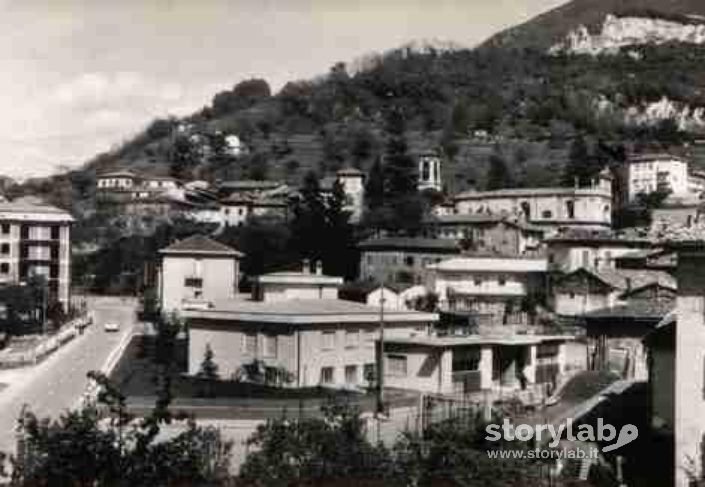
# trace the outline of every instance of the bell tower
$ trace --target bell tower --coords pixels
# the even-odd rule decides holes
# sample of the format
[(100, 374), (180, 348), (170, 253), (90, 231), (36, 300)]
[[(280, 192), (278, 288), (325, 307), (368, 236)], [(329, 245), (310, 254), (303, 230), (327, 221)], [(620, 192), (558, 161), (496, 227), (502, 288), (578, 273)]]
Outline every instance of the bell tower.
[(441, 163), (441, 157), (435, 152), (427, 152), (418, 154), (418, 188), (420, 191), (430, 189), (441, 192), (442, 188)]

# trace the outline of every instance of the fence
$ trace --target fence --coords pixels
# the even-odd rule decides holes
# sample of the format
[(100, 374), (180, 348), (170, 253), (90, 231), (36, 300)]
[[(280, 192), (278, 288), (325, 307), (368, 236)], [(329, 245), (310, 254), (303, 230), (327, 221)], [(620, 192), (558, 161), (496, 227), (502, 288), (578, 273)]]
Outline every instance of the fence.
[(9, 346), (0, 352), (0, 368), (11, 368), (22, 367), (39, 363), (63, 345), (67, 343), (77, 336), (81, 330), (90, 323), (90, 318), (86, 315), (69, 322), (60, 328), (55, 334), (48, 336), (39, 336), (35, 335), (31, 336), (12, 339)]

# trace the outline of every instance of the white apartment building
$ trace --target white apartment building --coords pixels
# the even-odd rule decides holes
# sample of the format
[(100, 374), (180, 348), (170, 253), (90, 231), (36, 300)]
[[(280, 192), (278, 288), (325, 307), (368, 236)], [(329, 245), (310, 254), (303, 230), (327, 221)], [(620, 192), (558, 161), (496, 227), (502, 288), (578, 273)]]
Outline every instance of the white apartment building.
[(622, 203), (633, 202), (640, 193), (648, 194), (653, 192), (666, 190), (670, 191), (672, 197), (680, 198), (699, 194), (702, 190), (702, 176), (695, 171), (692, 175), (689, 171), (689, 160), (675, 155), (664, 153), (645, 153), (630, 156), (622, 168), (621, 176), (625, 189), (622, 199)]
[(0, 203), (0, 284), (16, 284), (24, 282), (33, 275), (45, 276), (47, 283), (47, 298), (49, 302), (59, 301), (67, 311), (70, 301), (71, 271), (71, 245), (70, 232), (73, 219), (70, 214), (60, 209), (29, 198), (12, 201)]

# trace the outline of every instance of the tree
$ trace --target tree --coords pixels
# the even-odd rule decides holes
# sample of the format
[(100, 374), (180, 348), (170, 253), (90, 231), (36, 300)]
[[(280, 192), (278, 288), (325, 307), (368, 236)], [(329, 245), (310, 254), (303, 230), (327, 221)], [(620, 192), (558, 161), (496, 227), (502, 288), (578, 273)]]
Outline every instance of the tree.
[(309, 171), (305, 176), (300, 198), (295, 201), (293, 207), (292, 234), (293, 244), (300, 256), (315, 260), (322, 259), (324, 242), (320, 237), (326, 234), (326, 207), (321, 191), (318, 177), (313, 171)]
[(365, 437), (364, 423), (356, 409), (349, 406), (334, 403), (323, 407), (323, 417), (297, 420), (279, 419), (269, 420), (265, 425), (261, 425), (247, 442), (254, 449), (246, 458), (240, 470), (240, 480), (249, 485), (298, 485), (302, 482), (313, 482), (319, 485), (338, 479), (382, 479), (388, 464), (388, 451), (382, 446), (373, 446)]
[(365, 183), (364, 194), (364, 200), (368, 211), (373, 211), (380, 208), (384, 205), (385, 195), (383, 166), (380, 158), (377, 158), (370, 169), (368, 177)]
[(217, 429), (198, 427), (192, 419), (176, 418), (185, 422), (185, 431), (172, 438), (156, 441), (162, 425), (172, 419), (155, 409), (141, 421), (136, 422), (127, 410), (125, 397), (101, 373), (92, 372), (88, 375), (98, 386), (97, 402), (65, 413), (53, 421), (49, 418), (41, 419), (28, 410), (23, 410), (17, 424), (22, 438), (13, 471), (13, 485), (70, 485), (81, 486), (104, 485), (124, 486), (137, 485), (212, 485), (223, 481), (227, 474), (231, 444), (222, 440)]
[(189, 179), (191, 171), (198, 161), (198, 156), (192, 143), (186, 135), (179, 135), (174, 139), (171, 150), (170, 159), (170, 172), (173, 177), (177, 179)]
[(489, 161), (489, 167), (486, 186), (488, 190), (494, 190), (513, 187), (513, 185), (511, 176), (505, 160), (498, 151), (494, 151), (490, 156)]

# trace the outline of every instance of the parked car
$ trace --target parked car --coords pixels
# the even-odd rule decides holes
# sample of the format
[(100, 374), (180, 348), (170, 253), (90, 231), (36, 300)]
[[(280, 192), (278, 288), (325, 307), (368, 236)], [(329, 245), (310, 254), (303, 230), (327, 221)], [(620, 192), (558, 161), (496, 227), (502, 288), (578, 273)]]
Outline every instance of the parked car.
[(120, 326), (116, 323), (105, 323), (104, 326), (104, 330), (107, 332), (115, 332), (119, 331)]

